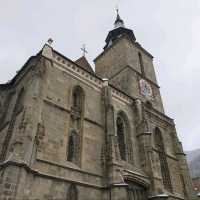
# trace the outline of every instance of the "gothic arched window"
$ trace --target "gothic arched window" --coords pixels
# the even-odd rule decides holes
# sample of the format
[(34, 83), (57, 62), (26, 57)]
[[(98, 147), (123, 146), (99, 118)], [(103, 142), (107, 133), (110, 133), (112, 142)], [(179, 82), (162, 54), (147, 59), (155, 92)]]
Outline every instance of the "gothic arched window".
[(156, 128), (155, 131), (155, 145), (158, 151), (159, 159), (160, 163), (161, 173), (163, 181), (163, 184), (165, 188), (171, 192), (172, 190), (171, 180), (170, 175), (169, 169), (167, 161), (167, 157), (165, 151), (162, 135), (162, 134), (159, 128)]
[(126, 113), (120, 112), (117, 117), (116, 126), (117, 124), (117, 141), (118, 139), (119, 152), (122, 160), (130, 162), (134, 161), (133, 160), (132, 145), (130, 133), (130, 129), (128, 121), (128, 119), (125, 114)]
[(78, 200), (78, 191), (75, 185), (73, 184), (71, 185), (70, 186), (67, 193), (67, 200)]
[(118, 116), (117, 121), (117, 134), (119, 149), (120, 155), (122, 160), (126, 160), (126, 153), (125, 138), (125, 124), (122, 118), (123, 117)]
[(156, 147), (158, 150), (163, 152), (164, 150), (164, 145), (161, 132), (159, 128), (156, 127), (155, 132), (155, 143)]
[(81, 150), (82, 132), (82, 128), (84, 113), (84, 99), (85, 97), (83, 89), (79, 86), (75, 86), (72, 91), (71, 104), (70, 120), (69, 125), (69, 131), (67, 151), (67, 160), (76, 164), (80, 164), (81, 156)]
[(80, 112), (81, 112), (83, 108), (84, 98), (84, 94), (83, 90), (80, 86), (76, 86), (73, 90), (72, 99), (72, 108)]
[(74, 139), (72, 135), (69, 136), (68, 148), (67, 161), (73, 161), (74, 155), (75, 152), (73, 151), (75, 150), (74, 147)]
[(79, 137), (76, 131), (72, 130), (74, 131), (71, 131), (68, 141), (68, 146), (67, 157), (67, 161), (74, 162), (78, 161), (77, 160), (77, 155), (78, 157), (77, 153), (78, 149), (77, 149), (79, 145)]
[(139, 52), (138, 54), (140, 67), (142, 75), (145, 76), (145, 72), (143, 63), (143, 59), (141, 53)]

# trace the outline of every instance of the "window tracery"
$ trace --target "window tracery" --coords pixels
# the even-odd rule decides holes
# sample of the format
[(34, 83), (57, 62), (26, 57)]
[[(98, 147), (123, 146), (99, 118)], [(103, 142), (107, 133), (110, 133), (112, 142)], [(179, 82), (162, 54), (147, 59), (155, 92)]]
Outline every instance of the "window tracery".
[(159, 128), (156, 128), (155, 131), (155, 145), (158, 151), (158, 153), (160, 164), (161, 173), (163, 181), (164, 186), (168, 191), (172, 192), (172, 188), (170, 174), (168, 165), (167, 161), (167, 157), (165, 151), (162, 135), (162, 134)]
[(75, 132), (77, 131), (72, 131), (70, 134), (68, 144), (67, 159), (67, 161), (73, 162), (77, 162), (75, 161), (79, 159), (77, 157), (78, 155), (78, 150), (77, 148), (79, 144), (79, 137), (77, 133)]
[(125, 130), (124, 123), (121, 117), (118, 117), (117, 120), (117, 130), (118, 142), (120, 155), (122, 160), (126, 160), (126, 154), (125, 139)]
[(133, 152), (131, 138), (130, 132), (130, 128), (127, 117), (126, 116), (123, 112), (119, 112), (117, 118), (116, 122), (117, 130), (117, 138), (119, 149), (120, 156), (122, 160), (127, 161), (131, 163), (133, 162)]
[(82, 88), (78, 86), (76, 86), (73, 91), (72, 104), (72, 108), (79, 112), (81, 112), (83, 107), (82, 108), (83, 104), (83, 100), (84, 96)]
[(84, 93), (83, 89), (79, 86), (73, 87), (72, 96), (71, 110), (70, 117), (69, 132), (67, 150), (67, 161), (72, 162), (76, 164), (80, 164), (81, 149), (82, 131), (82, 127), (84, 111)]

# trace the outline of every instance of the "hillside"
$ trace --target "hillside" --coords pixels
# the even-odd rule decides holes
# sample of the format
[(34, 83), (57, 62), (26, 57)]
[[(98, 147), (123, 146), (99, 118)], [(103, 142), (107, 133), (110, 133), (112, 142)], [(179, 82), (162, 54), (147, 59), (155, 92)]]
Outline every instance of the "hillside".
[(199, 177), (200, 177), (200, 149), (195, 150), (186, 152), (187, 156), (188, 166), (189, 164), (190, 173), (192, 178)]

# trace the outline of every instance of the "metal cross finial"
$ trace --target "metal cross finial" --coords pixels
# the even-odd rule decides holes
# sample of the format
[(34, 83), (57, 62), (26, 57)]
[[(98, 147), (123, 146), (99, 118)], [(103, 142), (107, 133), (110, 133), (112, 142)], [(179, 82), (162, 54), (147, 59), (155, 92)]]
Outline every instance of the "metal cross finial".
[(118, 5), (116, 5), (116, 10), (118, 16), (119, 13), (119, 9)]
[(83, 51), (83, 55), (84, 57), (87, 52), (88, 54), (88, 51), (86, 49), (86, 45), (84, 43), (83, 46), (81, 49)]

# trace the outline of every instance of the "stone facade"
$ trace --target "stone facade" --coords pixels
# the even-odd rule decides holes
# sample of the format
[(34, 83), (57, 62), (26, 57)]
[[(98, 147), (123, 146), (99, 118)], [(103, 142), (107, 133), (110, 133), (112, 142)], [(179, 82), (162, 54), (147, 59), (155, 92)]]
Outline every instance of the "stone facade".
[(0, 85), (0, 195), (0, 199), (10, 199), (95, 200), (159, 200), (163, 199), (176, 200), (180, 199), (191, 200), (195, 199), (184, 153), (176, 132), (174, 121), (165, 115), (158, 85), (156, 78), (152, 61), (153, 57), (136, 42), (124, 34), (117, 38), (112, 44), (107, 46), (103, 53), (95, 59), (96, 72), (93, 73), (62, 55), (46, 44), (36, 56), (31, 57), (10, 83)]

